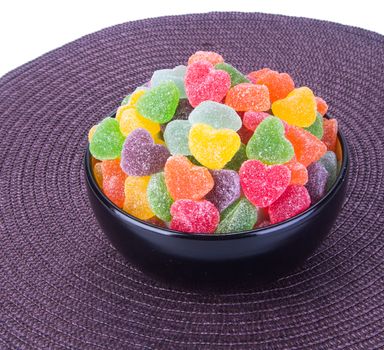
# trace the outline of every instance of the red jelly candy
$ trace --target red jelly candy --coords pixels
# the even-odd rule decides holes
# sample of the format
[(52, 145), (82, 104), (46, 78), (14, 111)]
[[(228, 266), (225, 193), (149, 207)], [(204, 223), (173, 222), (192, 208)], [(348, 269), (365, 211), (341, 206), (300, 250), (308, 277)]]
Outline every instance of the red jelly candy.
[(290, 182), (291, 176), (290, 171), (285, 165), (277, 165), (267, 166), (257, 160), (248, 160), (243, 163), (239, 171), (241, 187), (248, 200), (258, 207), (264, 208), (269, 206), (279, 198), (286, 189)]
[(324, 134), (323, 132), (322, 142), (326, 145), (328, 150), (331, 151), (335, 152), (336, 148), (337, 135), (338, 129), (338, 123), (336, 119), (328, 119), (324, 118), (323, 121), (323, 126)]
[(326, 102), (320, 97), (315, 97), (315, 99), (317, 107), (317, 111), (323, 116), (326, 114), (328, 110), (328, 106)]
[(172, 217), (170, 228), (174, 230), (191, 233), (214, 233), (220, 220), (220, 215), (218, 209), (210, 202), (206, 200), (197, 201), (186, 199), (178, 200), (173, 203), (170, 210)]
[(103, 191), (106, 196), (117, 206), (121, 208), (123, 207), (125, 198), (124, 187), (125, 180), (127, 176), (122, 170), (120, 166), (120, 159), (115, 159), (113, 160), (105, 160), (101, 162), (102, 173), (103, 179)]
[(271, 104), (277, 100), (285, 98), (290, 92), (294, 90), (295, 85), (291, 77), (286, 73), (281, 73), (268, 69), (261, 69), (263, 70), (253, 72), (248, 75), (253, 83), (267, 86), (269, 92)]
[(255, 131), (257, 127), (263, 120), (269, 116), (270, 116), (270, 114), (263, 112), (248, 111), (244, 113), (243, 120), (243, 124), (248, 130)]
[(212, 64), (206, 61), (197, 61), (197, 62), (190, 64), (187, 69), (185, 77), (185, 84), (186, 94), (191, 105), (195, 107), (202, 102), (207, 100), (219, 102), (225, 97), (231, 85), (231, 79), (229, 74), (222, 70), (216, 70)]
[(248, 129), (243, 125), (237, 132), (239, 134), (241, 141), (243, 144), (247, 144), (250, 139), (253, 135), (254, 132)]
[(231, 88), (228, 92), (225, 99), (225, 104), (231, 107), (237, 111), (266, 111), (270, 109), (270, 102), (268, 88), (263, 85), (257, 85), (249, 83), (241, 83)]
[(271, 224), (274, 224), (288, 219), (304, 211), (309, 207), (311, 202), (309, 194), (307, 190), (304, 186), (296, 185), (290, 185), (282, 195), (269, 207), (268, 211)]

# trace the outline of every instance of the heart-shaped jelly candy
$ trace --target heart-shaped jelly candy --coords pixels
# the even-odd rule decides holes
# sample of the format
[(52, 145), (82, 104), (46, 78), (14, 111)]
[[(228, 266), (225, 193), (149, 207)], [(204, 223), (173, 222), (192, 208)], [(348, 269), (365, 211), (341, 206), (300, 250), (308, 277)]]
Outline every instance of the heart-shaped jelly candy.
[(308, 173), (307, 169), (304, 165), (297, 161), (296, 157), (293, 157), (290, 161), (284, 164), (291, 172), (291, 179), (290, 184), (303, 185), (307, 184), (308, 178)]
[(212, 190), (206, 195), (206, 199), (213, 203), (221, 213), (225, 209), (240, 197), (240, 193), (241, 189), (239, 176), (237, 172), (232, 170), (216, 170), (211, 172), (214, 180), (214, 186)]
[(323, 119), (322, 115), (318, 112), (317, 111), (315, 122), (308, 127), (304, 128), (304, 129), (308, 131), (315, 136), (321, 140), (323, 136)]
[(239, 135), (234, 131), (230, 129), (217, 129), (205, 124), (196, 124), (192, 126), (189, 135), (189, 147), (192, 154), (200, 163), (210, 169), (214, 169), (215, 170), (223, 168), (234, 156), (240, 147), (241, 143)]
[(263, 112), (262, 112), (249, 111), (244, 113), (243, 120), (243, 124), (248, 130), (255, 131), (259, 124), (265, 119), (271, 115), (269, 113)]
[(302, 87), (295, 89), (287, 95), (287, 97), (283, 99), (275, 101), (272, 105), (272, 111), (274, 115), (280, 118), (285, 121), (289, 124), (301, 127), (307, 127), (314, 123), (316, 118), (316, 104), (315, 97), (311, 89), (307, 87)]
[(188, 65), (185, 80), (185, 88), (190, 104), (195, 107), (202, 102), (208, 100), (219, 102), (226, 96), (231, 84), (231, 79), (228, 73), (221, 70), (215, 70), (213, 65), (206, 61), (199, 61)]
[(183, 65), (179, 65), (172, 69), (164, 69), (155, 71), (152, 76), (150, 83), (151, 87), (155, 87), (159, 85), (163, 82), (171, 80), (175, 83), (179, 90), (180, 98), (186, 98), (185, 88), (184, 84), (184, 80), (186, 72), (187, 67)]
[(155, 122), (160, 123), (165, 123), (172, 119), (175, 113), (179, 100), (180, 93), (178, 88), (176, 84), (172, 81), (165, 81), (152, 88), (139, 98), (136, 104), (136, 107), (139, 113), (144, 117)]
[(220, 216), (218, 210), (213, 204), (206, 200), (197, 201), (185, 199), (176, 201), (171, 207), (172, 220), (169, 227), (174, 230), (191, 233), (214, 233), (220, 220)]
[(160, 172), (155, 174), (151, 176), (147, 189), (147, 198), (150, 206), (152, 210), (158, 218), (167, 222), (171, 221), (170, 208), (173, 202), (173, 201), (168, 191), (165, 181), (164, 173)]
[(166, 128), (163, 135), (166, 144), (171, 154), (174, 155), (178, 154), (185, 155), (191, 155), (189, 148), (189, 133), (192, 126), (189, 121), (185, 120), (173, 120), (167, 124)]
[(123, 207), (125, 197), (124, 190), (124, 183), (127, 176), (121, 169), (119, 159), (112, 160), (105, 160), (97, 164), (101, 164), (102, 184), (102, 188), (105, 195), (116, 205), (121, 208)]
[(202, 61), (206, 61), (212, 64), (213, 65), (215, 65), (224, 61), (223, 57), (219, 54), (215, 52), (209, 51), (197, 51), (197, 52), (190, 56), (188, 60), (188, 65), (190, 65), (196, 62)]
[(272, 165), (273, 164), (282, 164), (291, 160), (294, 155), (294, 150), (292, 144), (285, 138), (284, 133), (285, 129), (281, 121), (277, 117), (270, 116), (263, 120), (259, 125), (247, 145), (246, 151), (248, 159), (257, 159), (266, 164)]
[(117, 120), (113, 118), (107, 117), (101, 122), (99, 124), (93, 134), (92, 139), (90, 143), (90, 152), (95, 159), (102, 160), (109, 160), (119, 158), (123, 145), (125, 139), (124, 135), (120, 132), (119, 124)]
[(124, 143), (121, 155), (121, 167), (126, 174), (132, 176), (144, 176), (156, 173), (162, 170), (170, 154), (165, 146), (156, 144), (147, 130), (139, 128), (131, 132), (126, 139)]
[(221, 103), (210, 101), (204, 101), (199, 104), (189, 115), (189, 122), (192, 124), (203, 123), (211, 126), (217, 129), (224, 128), (231, 129), (235, 131), (239, 130), (242, 125), (241, 119), (235, 110)]
[(225, 71), (230, 75), (231, 79), (231, 87), (232, 87), (241, 83), (248, 83), (251, 81), (247, 78), (239, 71), (236, 68), (229, 64), (224, 62), (222, 62), (215, 65), (216, 69)]
[(308, 181), (305, 186), (310, 196), (311, 200), (311, 204), (315, 204), (322, 198), (323, 198), (327, 190), (327, 183), (329, 178), (329, 174), (324, 165), (319, 161), (313, 163), (308, 166)]
[(166, 162), (164, 170), (165, 180), (169, 193), (174, 200), (183, 199), (189, 199), (198, 200), (203, 198), (214, 186), (214, 181), (208, 169), (200, 166), (197, 166), (192, 163), (184, 156), (179, 155), (177, 156), (171, 156)]
[(119, 108), (118, 113), (120, 117), (119, 120), (120, 130), (124, 136), (128, 136), (132, 131), (138, 128), (142, 128), (147, 130), (154, 137), (160, 130), (160, 125), (140, 115), (136, 109), (136, 108), (128, 106), (123, 106)]
[(241, 187), (245, 195), (251, 203), (258, 207), (264, 208), (269, 206), (278, 199), (289, 185), (291, 176), (289, 169), (283, 165), (279, 165), (267, 166), (257, 160), (249, 160), (244, 162), (239, 171)]
[(231, 88), (228, 92), (225, 99), (225, 104), (240, 112), (243, 112), (251, 110), (256, 111), (266, 111), (270, 109), (270, 105), (269, 92), (267, 87), (263, 85), (257, 85), (249, 83), (241, 83)]

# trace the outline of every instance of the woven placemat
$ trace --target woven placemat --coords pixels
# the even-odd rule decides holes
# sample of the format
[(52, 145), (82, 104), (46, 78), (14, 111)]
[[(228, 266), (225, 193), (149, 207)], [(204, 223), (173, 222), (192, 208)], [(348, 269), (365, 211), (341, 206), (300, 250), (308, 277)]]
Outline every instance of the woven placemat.
[[(262, 14), (228, 13), (210, 13), (143, 20), (115, 26), (87, 36), (43, 56), (9, 73), (0, 79), (0, 270), (0, 349), (349, 349), (379, 349), (384, 347), (384, 313), (383, 214), (384, 188), (383, 184), (384, 96), (384, 37), (364, 30), (321, 21)], [(122, 98), (137, 85), (147, 81), (155, 69), (186, 63), (188, 56), (198, 50), (213, 50), (222, 54), (226, 60), (245, 72), (265, 66), (290, 73), (298, 85), (309, 85), (330, 104), (330, 111), (338, 120), (348, 140), (351, 156), (350, 180), (345, 205), (327, 239), (302, 268), (275, 282), (246, 288), (232, 285), (217, 292), (197, 291), (152, 280), (127, 262), (111, 247), (97, 223), (88, 202), (83, 175), (83, 158), (89, 128), (117, 106)]]

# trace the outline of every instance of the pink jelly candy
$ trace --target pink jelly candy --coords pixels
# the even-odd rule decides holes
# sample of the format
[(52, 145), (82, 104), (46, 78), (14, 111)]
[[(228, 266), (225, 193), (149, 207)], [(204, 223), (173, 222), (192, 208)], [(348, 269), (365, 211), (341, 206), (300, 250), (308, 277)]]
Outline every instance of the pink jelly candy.
[(186, 199), (182, 199), (174, 202), (172, 205), (170, 210), (172, 217), (170, 228), (174, 230), (191, 233), (214, 233), (220, 220), (220, 215), (218, 210), (211, 202), (204, 200), (197, 201)]
[(283, 165), (277, 165), (267, 166), (257, 160), (248, 160), (243, 163), (239, 171), (241, 187), (245, 195), (248, 199), (251, 202), (256, 206), (261, 208), (268, 207), (280, 197), (286, 189), (290, 182), (291, 174), (289, 169)]
[(193, 107), (195, 107), (202, 102), (207, 100), (219, 102), (224, 98), (231, 86), (231, 79), (229, 74), (222, 70), (216, 70), (212, 64), (206, 61), (197, 61), (197, 62), (190, 64), (187, 69), (185, 77), (185, 87), (187, 96), (190, 103)]
[(304, 186), (298, 185), (289, 185), (285, 191), (268, 209), (269, 216), (271, 224), (274, 224), (288, 219), (306, 210), (311, 205), (311, 200), (309, 194), (307, 190)]
[(257, 127), (263, 120), (267, 118), (270, 114), (263, 112), (248, 111), (244, 113), (243, 120), (243, 124), (248, 130), (255, 131)]

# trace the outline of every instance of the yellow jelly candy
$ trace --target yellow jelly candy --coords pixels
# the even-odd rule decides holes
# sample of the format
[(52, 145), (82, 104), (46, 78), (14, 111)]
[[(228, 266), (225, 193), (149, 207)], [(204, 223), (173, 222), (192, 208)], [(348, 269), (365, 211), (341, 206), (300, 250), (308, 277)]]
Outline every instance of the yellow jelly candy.
[(138, 100), (147, 90), (148, 89), (142, 88), (138, 88), (132, 93), (129, 99), (128, 104), (130, 106), (135, 106)]
[(157, 133), (157, 134), (153, 136), (154, 141), (157, 145), (158, 144), (166, 146), (165, 142), (161, 137), (160, 133)]
[(196, 159), (199, 162), (206, 167), (212, 169), (221, 169), (232, 159), (240, 147), (241, 143), (239, 135), (233, 129), (217, 129), (205, 124), (198, 123), (192, 126), (189, 135), (189, 147), (192, 154)]
[(160, 130), (160, 124), (156, 123), (141, 116), (135, 108), (127, 106), (123, 106), (118, 109), (125, 108), (120, 114), (120, 119), (119, 123), (121, 132), (124, 136), (128, 136), (132, 131), (138, 128), (143, 128), (149, 132), (154, 137)]
[(94, 134), (96, 130), (98, 125), (94, 125), (89, 131), (88, 135), (88, 139), (89, 143), (91, 142)]
[(146, 220), (154, 216), (147, 199), (147, 188), (150, 178), (150, 176), (137, 177), (133, 176), (128, 176), (125, 181), (124, 188), (125, 195), (125, 199), (124, 203), (123, 210), (132, 215), (142, 220)]
[(272, 105), (272, 111), (274, 115), (280, 118), (285, 121), (289, 124), (301, 127), (307, 127), (311, 125), (315, 122), (316, 118), (316, 114), (317, 108), (315, 97), (311, 89), (307, 87), (302, 87), (295, 89), (287, 95), (287, 97), (283, 99), (275, 101)]

